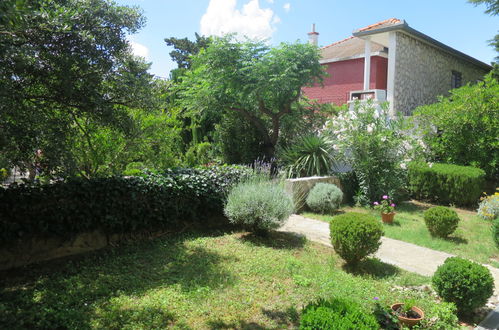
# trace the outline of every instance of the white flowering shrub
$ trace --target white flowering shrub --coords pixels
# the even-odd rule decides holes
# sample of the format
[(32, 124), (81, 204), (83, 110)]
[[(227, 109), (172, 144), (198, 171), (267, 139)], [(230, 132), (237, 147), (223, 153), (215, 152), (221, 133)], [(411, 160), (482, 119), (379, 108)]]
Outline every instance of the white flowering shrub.
[(342, 111), (326, 125), (326, 131), (334, 141), (333, 148), (344, 160), (350, 164), (359, 184), (359, 190), (356, 197), (357, 202), (363, 204), (371, 203), (381, 196), (387, 194), (397, 199), (405, 189), (407, 163), (413, 160), (413, 155), (424, 146), (410, 136), (404, 117), (389, 118), (388, 103), (377, 107), (371, 102), (357, 102), (352, 110), (347, 109)]

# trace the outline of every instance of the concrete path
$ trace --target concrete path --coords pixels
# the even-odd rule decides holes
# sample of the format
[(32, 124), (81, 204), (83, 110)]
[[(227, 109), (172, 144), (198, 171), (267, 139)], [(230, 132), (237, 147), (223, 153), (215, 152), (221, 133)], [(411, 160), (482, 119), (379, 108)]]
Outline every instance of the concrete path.
[[(438, 267), (449, 257), (455, 256), (447, 253), (430, 249), (413, 244), (385, 237), (382, 237), (382, 243), (375, 256), (384, 262), (398, 267), (405, 270), (426, 276), (432, 276)], [(298, 215), (292, 215), (288, 220), (286, 224), (279, 229), (281, 231), (299, 233), (311, 240), (331, 247), (329, 229), (329, 224), (325, 222), (311, 219)], [(499, 294), (499, 269), (493, 267), (489, 265), (484, 265), (490, 269), (494, 278), (495, 286), (495, 295)]]

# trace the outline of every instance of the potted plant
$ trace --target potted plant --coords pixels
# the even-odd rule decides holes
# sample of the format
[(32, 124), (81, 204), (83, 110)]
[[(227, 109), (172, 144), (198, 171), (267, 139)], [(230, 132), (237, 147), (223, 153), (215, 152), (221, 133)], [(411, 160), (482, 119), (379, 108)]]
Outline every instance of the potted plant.
[(412, 327), (418, 324), (424, 317), (424, 312), (419, 308), (415, 306), (414, 300), (410, 299), (405, 301), (404, 303), (397, 303), (392, 305), (391, 308), (399, 320), (400, 324), (408, 327)]
[(375, 210), (379, 210), (381, 213), (382, 221), (385, 223), (393, 223), (393, 221), (395, 214), (394, 209), (395, 211), (395, 205), (388, 195), (383, 195), (382, 198), (381, 202), (374, 202), (374, 208)]

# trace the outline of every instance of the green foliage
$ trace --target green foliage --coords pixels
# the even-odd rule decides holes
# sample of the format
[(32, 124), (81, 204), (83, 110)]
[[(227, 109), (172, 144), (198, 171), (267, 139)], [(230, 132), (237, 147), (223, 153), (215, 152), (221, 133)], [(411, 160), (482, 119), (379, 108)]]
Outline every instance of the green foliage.
[(343, 193), (337, 186), (333, 184), (321, 183), (317, 183), (310, 191), (305, 201), (312, 211), (324, 214), (325, 213), (331, 213), (335, 211), (339, 208), (341, 203), (343, 199)]
[(0, 84), (0, 149), (13, 165), (17, 165), (24, 169), (34, 162), (34, 150), (43, 149), (46, 167), (57, 170), (60, 166), (75, 168), (76, 159), (66, 153), (72, 148), (74, 136), (81, 131), (78, 125), (88, 121), (90, 125), (116, 129), (122, 133), (127, 132), (130, 124), (129, 117), (124, 109), (128, 107), (146, 107), (151, 98), (152, 75), (146, 73), (149, 65), (133, 55), (125, 34), (134, 33), (144, 24), (144, 19), (136, 8), (121, 6), (105, 0), (69, 0), (65, 1), (49, 0), (31, 1), (27, 0), (4, 1), (9, 8), (0, 19)]
[(303, 309), (300, 322), (300, 329), (304, 330), (333, 329), (341, 330), (358, 329), (375, 329), (379, 328), (376, 318), (372, 315), (364, 308), (355, 302), (343, 299), (334, 298), (330, 300), (319, 299), (318, 301), (310, 303)]
[(224, 210), (225, 214), (231, 223), (242, 225), (248, 229), (255, 232), (263, 232), (280, 227), (289, 217), (292, 213), (294, 208), (291, 197), (286, 194), (281, 186), (271, 182), (265, 181), (255, 181), (251, 180), (239, 184), (232, 189), (227, 199), (227, 203)]
[(255, 127), (249, 122), (241, 120), (237, 113), (229, 112), (222, 117), (219, 123), (215, 125), (214, 142), (215, 143), (222, 161), (231, 164), (252, 164), (256, 159), (261, 158), (264, 153), (263, 144)]
[(349, 264), (354, 265), (367, 256), (377, 251), (381, 243), (380, 240), (383, 233), (383, 229), (381, 223), (371, 215), (359, 213), (351, 212), (335, 216), (330, 223), (330, 230), (331, 240), (334, 250)]
[(286, 176), (290, 178), (295, 177), (324, 176), (330, 173), (333, 163), (331, 143), (325, 136), (307, 135), (299, 138), (289, 147), (283, 149), (279, 156), (283, 165)]
[(496, 178), (499, 174), (499, 142), (497, 138), (499, 134), (499, 82), (489, 74), (482, 82), (451, 90), (449, 97), (441, 98), (437, 103), (417, 108), (414, 114), (414, 118), (417, 123), (425, 143), (429, 146), (431, 160), (460, 165), (466, 165), (478, 167), (484, 170), (489, 178)]
[(457, 229), (460, 219), (456, 212), (449, 208), (441, 206), (437, 206), (429, 209), (424, 212), (424, 217), (425, 223), (430, 233), (434, 236), (445, 238), (451, 234)]
[(164, 40), (167, 46), (173, 46), (174, 50), (172, 50), (169, 54), (172, 60), (177, 63), (178, 69), (190, 69), (191, 65), (191, 56), (198, 54), (201, 49), (205, 48), (209, 45), (210, 41), (209, 37), (201, 36), (197, 33), (195, 33), (195, 41), (191, 41), (187, 38), (180, 39), (175, 37), (165, 38)]
[(437, 163), (433, 164), (427, 164), (423, 162), (413, 162), (409, 164), (408, 181), (409, 188), (414, 197), (418, 199), (432, 201), (444, 204), (453, 204), (466, 206), (471, 205), (476, 205), (482, 192), (485, 176), (485, 172), (481, 169), (469, 166), (463, 166)]
[(493, 293), (494, 285), (494, 281), (490, 272), (486, 267), (468, 260), (457, 257), (451, 257), (445, 260), (443, 265), (439, 266), (432, 279), (432, 283), (436, 291), (444, 300), (455, 304), (460, 314), (465, 314), (472, 313), (475, 308), (483, 306)]
[(495, 192), (494, 195), (486, 196), (482, 198), (478, 208), (477, 213), (479, 217), (485, 220), (493, 220), (497, 218), (499, 218), (499, 192)]
[(250, 174), (252, 170), (242, 167), (223, 166), (203, 169), (188, 169), (168, 170), (163, 174), (151, 174), (141, 177), (124, 178), (120, 177), (97, 178), (89, 180), (79, 179), (72, 179), (66, 182), (57, 182), (53, 184), (12, 186), (6, 189), (0, 188), (0, 238), (2, 245), (14, 242), (19, 238), (34, 236), (56, 236), (65, 238), (79, 233), (100, 229), (108, 233), (121, 233), (165, 228), (174, 229), (184, 223), (192, 223), (202, 226), (209, 225), (209, 218), (222, 215), (226, 194), (233, 185)]
[(402, 115), (395, 118), (390, 118), (387, 103), (377, 109), (371, 102), (363, 103), (357, 102), (352, 111), (345, 109), (340, 112), (338, 116), (331, 119), (327, 127), (327, 132), (334, 141), (333, 149), (338, 152), (338, 157), (351, 165), (359, 186), (359, 191), (356, 197), (358, 204), (370, 205), (383, 194), (388, 194), (396, 200), (400, 199), (405, 187), (406, 177), (406, 162), (415, 155), (417, 149), (412, 138), (405, 133), (406, 124)]
[(495, 218), (497, 219), (493, 220), (492, 234), (494, 242), (497, 248), (499, 248), (499, 218)]
[(8, 170), (4, 168), (0, 168), (0, 183), (6, 180), (9, 176), (9, 172)]
[(186, 164), (189, 166), (206, 165), (212, 161), (213, 159), (211, 155), (211, 151), (212, 147), (211, 143), (207, 142), (203, 142), (198, 144), (191, 146), (187, 151), (185, 155), (186, 160)]
[(301, 43), (289, 44), (284, 43), (272, 48), (263, 42), (236, 42), (233, 36), (226, 37), (213, 39), (209, 46), (192, 57), (192, 70), (187, 73), (180, 86), (181, 104), (193, 115), (201, 116), (208, 112), (214, 112), (218, 114), (231, 112), (236, 113), (241, 122), (245, 121), (251, 124), (258, 133), (259, 140), (264, 150), (264, 156), (268, 159), (273, 158), (284, 118), (295, 113), (302, 86), (314, 83), (322, 78), (324, 72), (319, 62), (320, 55), (317, 47)]

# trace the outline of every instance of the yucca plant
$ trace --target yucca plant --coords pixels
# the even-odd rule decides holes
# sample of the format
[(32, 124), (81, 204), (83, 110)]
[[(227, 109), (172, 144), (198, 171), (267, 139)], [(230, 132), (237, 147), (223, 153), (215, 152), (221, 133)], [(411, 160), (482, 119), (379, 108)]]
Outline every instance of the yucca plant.
[(300, 138), (290, 147), (282, 149), (280, 153), (281, 162), (284, 168), (285, 174), (288, 178), (295, 177), (301, 177), (326, 175), (330, 173), (333, 163), (333, 159), (331, 155), (332, 147), (332, 143), (326, 138), (322, 136), (312, 135), (307, 135)]

